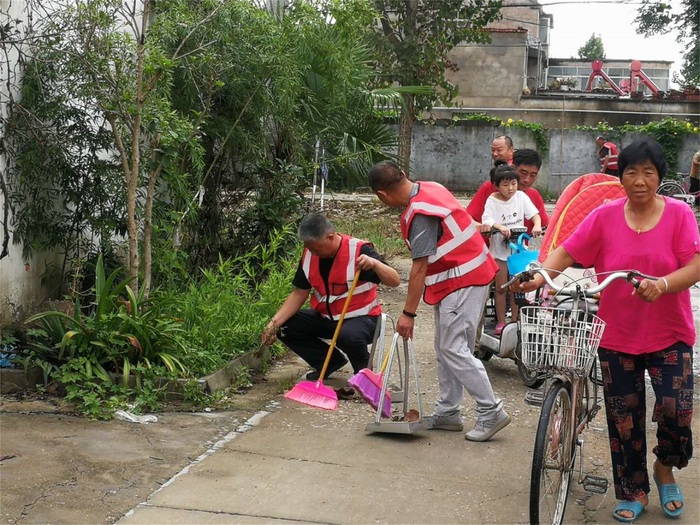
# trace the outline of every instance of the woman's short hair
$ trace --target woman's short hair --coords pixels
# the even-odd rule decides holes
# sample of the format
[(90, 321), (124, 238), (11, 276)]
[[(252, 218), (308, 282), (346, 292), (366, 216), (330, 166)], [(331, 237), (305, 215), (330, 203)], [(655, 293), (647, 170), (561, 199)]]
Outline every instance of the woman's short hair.
[(304, 242), (321, 240), (329, 234), (335, 233), (334, 227), (331, 221), (322, 213), (314, 212), (303, 217), (298, 228), (298, 237)]
[(518, 175), (514, 167), (506, 164), (507, 165), (501, 165), (496, 167), (494, 173), (493, 178), (493, 182), (496, 187), (498, 187), (502, 181), (518, 180)]
[(649, 138), (636, 140), (621, 150), (618, 157), (618, 174), (621, 179), (624, 172), (627, 167), (634, 166), (643, 162), (650, 161), (656, 168), (658, 172), (659, 181), (663, 180), (668, 171), (668, 167), (662, 147), (656, 140)]

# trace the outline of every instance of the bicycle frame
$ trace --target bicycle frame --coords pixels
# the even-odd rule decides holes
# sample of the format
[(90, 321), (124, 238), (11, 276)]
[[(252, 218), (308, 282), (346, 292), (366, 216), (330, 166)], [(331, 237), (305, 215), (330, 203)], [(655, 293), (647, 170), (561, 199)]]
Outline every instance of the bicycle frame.
[[(514, 277), (506, 286), (535, 272), (542, 274), (545, 281), (556, 293), (556, 297), (563, 297), (571, 301), (571, 313), (559, 307), (532, 307), (530, 311), (521, 314), (523, 342), (523, 359), (526, 366), (546, 374), (545, 393), (535, 439), (530, 487), (530, 523), (563, 523), (571, 483), (576, 467), (576, 445), (581, 447), (577, 482), (590, 492), (606, 493), (608, 480), (583, 474), (583, 441), (580, 436), (601, 408), (599, 402), (599, 383), (596, 377), (592, 377), (596, 363), (595, 354), (604, 328), (604, 322), (592, 313), (587, 299), (593, 298), (615, 280), (623, 278), (636, 286), (638, 277), (656, 279), (634, 271), (614, 272), (598, 285), (585, 290), (575, 280), (572, 286), (565, 287), (555, 284), (546, 270), (534, 262), (523, 272)], [(592, 389), (588, 383), (589, 379), (593, 384)]]

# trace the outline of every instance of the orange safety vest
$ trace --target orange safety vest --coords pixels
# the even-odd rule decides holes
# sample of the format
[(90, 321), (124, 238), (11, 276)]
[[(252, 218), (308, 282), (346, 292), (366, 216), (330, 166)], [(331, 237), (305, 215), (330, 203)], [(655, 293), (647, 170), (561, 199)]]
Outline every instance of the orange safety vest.
[(609, 152), (608, 160), (607, 169), (616, 170), (618, 169), (618, 150), (616, 145), (610, 142), (605, 142), (599, 151), (599, 155), (601, 159), (601, 168), (604, 162), (605, 156), (600, 153), (603, 148), (608, 148)]
[[(332, 264), (328, 279), (328, 290), (319, 270), (319, 257), (312, 254), (308, 249), (304, 249), (302, 256), (302, 269), (313, 290), (310, 302), (311, 307), (325, 317), (334, 320), (339, 319), (349, 291), (353, 281), (356, 268), (356, 260), (360, 254), (360, 249), (367, 242), (341, 234), (341, 244)], [(381, 306), (377, 299), (377, 284), (370, 282), (358, 281), (347, 311), (345, 317), (349, 318), (363, 316), (379, 316), (381, 312)]]
[(409, 202), (408, 206), (401, 216), (401, 228), (404, 239), (410, 251), (408, 236), (413, 218), (418, 214), (439, 217), (441, 220), (442, 234), (438, 240), (436, 253), (428, 257), (428, 264), (425, 282), (424, 301), (431, 305), (437, 304), (449, 294), (464, 287), (486, 285), (493, 279), (498, 268), (481, 235), (476, 229), (474, 222), (463, 207), (446, 188), (436, 182), (419, 182), (419, 191)]

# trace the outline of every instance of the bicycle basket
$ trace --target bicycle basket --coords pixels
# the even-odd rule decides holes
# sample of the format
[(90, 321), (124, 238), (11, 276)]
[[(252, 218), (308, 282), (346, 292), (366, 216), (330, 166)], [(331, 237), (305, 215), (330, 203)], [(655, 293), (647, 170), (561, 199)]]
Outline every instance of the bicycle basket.
[(580, 374), (588, 374), (592, 366), (606, 323), (596, 315), (580, 311), (572, 311), (558, 308), (538, 307), (525, 307), (520, 309), (521, 353), (522, 363), (528, 368), (539, 371), (556, 370), (564, 370)]

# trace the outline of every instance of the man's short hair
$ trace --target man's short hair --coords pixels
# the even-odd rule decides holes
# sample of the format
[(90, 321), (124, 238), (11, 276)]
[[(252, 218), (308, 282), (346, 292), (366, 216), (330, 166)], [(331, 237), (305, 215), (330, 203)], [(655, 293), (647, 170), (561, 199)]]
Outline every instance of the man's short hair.
[(405, 176), (400, 167), (394, 162), (387, 160), (375, 164), (370, 171), (368, 177), (368, 181), (370, 188), (374, 191), (387, 190), (394, 186), (403, 180)]
[(607, 142), (607, 141), (606, 137), (602, 136), (597, 136), (595, 140), (597, 140), (595, 141), (601, 140), (605, 142)]
[(298, 236), (303, 242), (312, 241), (318, 241), (335, 232), (332, 222), (324, 215), (318, 212), (313, 212), (303, 217), (299, 224), (298, 231)]
[(532, 149), (520, 149), (516, 151), (513, 156), (513, 165), (516, 166), (524, 165), (529, 166), (536, 166), (538, 169), (541, 168), (542, 163), (542, 159), (538, 152)]
[(507, 135), (502, 135), (493, 140), (504, 139), (505, 143), (509, 148), (513, 148), (513, 142), (511, 137)]

